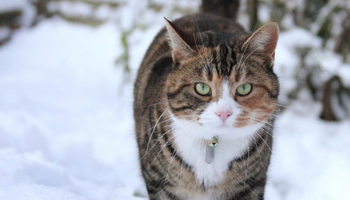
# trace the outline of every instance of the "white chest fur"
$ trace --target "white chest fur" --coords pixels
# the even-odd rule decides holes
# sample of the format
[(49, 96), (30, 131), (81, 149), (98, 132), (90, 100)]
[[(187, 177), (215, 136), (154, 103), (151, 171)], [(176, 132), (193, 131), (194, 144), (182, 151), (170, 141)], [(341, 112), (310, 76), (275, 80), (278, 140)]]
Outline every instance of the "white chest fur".
[[(218, 101), (209, 103), (207, 107), (200, 115), (198, 121), (187, 120), (178, 118), (170, 114), (172, 121), (173, 134), (177, 150), (181, 155), (185, 162), (192, 166), (193, 171), (197, 178), (199, 184), (203, 183), (208, 187), (212, 186), (222, 181), (231, 161), (236, 158), (240, 157), (244, 153), (251, 141), (255, 132), (263, 125), (259, 124), (254, 124), (239, 128), (233, 127), (237, 118), (242, 112), (241, 108), (234, 100), (230, 92), (230, 88), (226, 80), (222, 82), (222, 96)], [(205, 158), (206, 140), (210, 139), (214, 136), (218, 136), (219, 143), (214, 152), (214, 161), (210, 164), (206, 163)], [(221, 118), (217, 113), (222, 113), (228, 112), (232, 113), (225, 119)]]
[(219, 145), (215, 149), (215, 154), (213, 162), (210, 164), (206, 163), (205, 158), (206, 140), (193, 137), (190, 137), (186, 130), (180, 128), (174, 129), (174, 139), (179, 151), (185, 162), (192, 166), (194, 172), (197, 178), (199, 184), (204, 183), (208, 187), (212, 186), (218, 183), (223, 180), (224, 176), (226, 170), (228, 170), (229, 165), (232, 160), (241, 156), (247, 148), (250, 142), (249, 137), (242, 138), (230, 140), (224, 139), (219, 139)]

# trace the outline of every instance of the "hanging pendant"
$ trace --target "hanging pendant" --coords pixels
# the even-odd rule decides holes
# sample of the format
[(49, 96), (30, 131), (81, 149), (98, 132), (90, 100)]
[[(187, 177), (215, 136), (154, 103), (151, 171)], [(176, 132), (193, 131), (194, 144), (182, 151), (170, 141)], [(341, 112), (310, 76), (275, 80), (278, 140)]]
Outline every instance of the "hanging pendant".
[(213, 140), (208, 140), (206, 145), (205, 156), (205, 162), (206, 160), (207, 164), (211, 164), (212, 163), (214, 159), (215, 154), (214, 150), (216, 146), (217, 148), (218, 142), (217, 136), (216, 138), (215, 136), (211, 139)]

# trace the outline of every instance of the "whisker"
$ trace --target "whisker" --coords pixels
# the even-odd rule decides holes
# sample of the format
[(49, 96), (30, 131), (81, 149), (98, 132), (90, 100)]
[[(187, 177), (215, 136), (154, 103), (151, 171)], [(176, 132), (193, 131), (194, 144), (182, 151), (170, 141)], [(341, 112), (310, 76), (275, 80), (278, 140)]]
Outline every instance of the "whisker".
[[(147, 130), (143, 133), (136, 137), (139, 138), (147, 133), (148, 131), (153, 130), (154, 127), (157, 126), (157, 124), (153, 126)], [(158, 125), (165, 123), (165, 122), (172, 121), (172, 119), (167, 119), (163, 121), (158, 123)]]
[(263, 165), (262, 162), (263, 164), (262, 160), (259, 149), (257, 145), (255, 137), (253, 137), (253, 138), (256, 148), (257, 149), (260, 161), (261, 167), (263, 167)]
[[(244, 56), (248, 46), (249, 46), (249, 45), (251, 41), (249, 41), (244, 50), (242, 55), (241, 56), (240, 61), (238, 65), (236, 72), (237, 70), (237, 72), (240, 71), (241, 66), (241, 62)], [(254, 33), (256, 28), (257, 28), (257, 24), (256, 23), (253, 33)]]
[(153, 104), (147, 105), (146, 105), (140, 108), (145, 108), (158, 105), (162, 104), (166, 105), (164, 104), (167, 104), (167, 102), (174, 102), (171, 100), (167, 100), (159, 102)]
[(209, 69), (209, 67), (205, 61), (201, 53), (200, 52), (198, 45), (196, 41), (195, 33), (194, 32), (194, 28), (193, 30), (193, 35), (195, 43), (196, 48), (202, 60), (202, 63), (200, 62), (199, 61), (196, 57), (194, 57), (201, 65), (204, 69)]
[(174, 136), (172, 136), (162, 147), (158, 152), (157, 154), (151, 163), (152, 164), (148, 164), (150, 165), (146, 168), (149, 169), (149, 167), (153, 165), (153, 164), (156, 160), (165, 147), (167, 146), (170, 141)]
[(249, 57), (257, 50), (259, 49), (257, 48), (254, 50), (249, 54), (248, 55), (243, 62), (242, 65), (244, 65), (244, 64)]
[[(254, 49), (246, 58), (243, 62), (241, 66), (241, 61), (244, 56), (245, 53), (247, 48), (249, 45), (251, 41), (249, 41), (249, 42), (246, 46), (242, 55), (236, 71), (239, 72), (237, 71), (241, 71), (241, 67), (245, 62), (255, 51), (259, 49), (259, 48)], [(273, 43), (274, 43), (278, 40), (276, 39), (277, 40), (272, 40), (269, 42), (264, 45), (267, 45)], [(264, 54), (262, 53), (256, 53), (256, 54), (260, 55), (258, 54)]]
[[(248, 153), (247, 164), (246, 166), (245, 160), (244, 158), (245, 172), (245, 176), (244, 185), (245, 185), (247, 180), (249, 167), (249, 152), (250, 154), (249, 150), (249, 146), (248, 149)], [(245, 139), (246, 141), (247, 143), (247, 139)]]
[(148, 151), (149, 145), (151, 140), (156, 127), (157, 126), (159, 121), (161, 118), (168, 110), (166, 109), (160, 116), (156, 122), (154, 127), (153, 128), (152, 132), (147, 145), (146, 152)]
[(177, 149), (175, 149), (172, 155), (171, 161), (169, 163), (167, 168), (167, 172), (165, 174), (163, 178), (164, 180), (162, 183), (163, 186), (167, 181), (168, 180), (167, 177), (168, 176), (171, 165), (174, 159), (177, 154)]
[(153, 149), (160, 140), (162, 138), (168, 133), (171, 131), (172, 131), (176, 128), (171, 128), (171, 129), (167, 131), (163, 134), (162, 135), (162, 136), (157, 139), (157, 140), (152, 146), (149, 150), (150, 151), (148, 151), (138, 160), (141, 160)]
[(270, 151), (271, 153), (272, 151), (272, 149), (270, 147), (260, 134), (257, 132), (256, 134), (261, 138), (266, 145)]
[[(202, 46), (204, 47), (204, 43), (202, 37), (198, 24), (197, 20), (195, 20), (199, 35), (200, 35), (201, 43), (202, 41)], [(205, 53), (205, 57), (207, 62), (207, 67), (209, 64), (208, 58), (207, 55), (207, 51), (205, 47), (204, 49)]]

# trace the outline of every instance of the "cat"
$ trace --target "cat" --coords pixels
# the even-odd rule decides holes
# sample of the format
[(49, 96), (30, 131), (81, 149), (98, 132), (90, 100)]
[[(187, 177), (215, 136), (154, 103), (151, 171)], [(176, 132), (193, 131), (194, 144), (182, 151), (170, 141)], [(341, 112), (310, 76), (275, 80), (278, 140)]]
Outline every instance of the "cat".
[(271, 22), (265, 24), (250, 35), (235, 20), (239, 4), (238, 0), (202, 0), (202, 12), (185, 16), (172, 22), (165, 20), (166, 25), (155, 37), (144, 57), (138, 72), (134, 87), (134, 110), (135, 128), (139, 152), (140, 166), (150, 199), (228, 199), (241, 200), (264, 199), (267, 170), (270, 162), (273, 135), (274, 113), (279, 92), (279, 81), (273, 70), (274, 60), (279, 31), (278, 24)]

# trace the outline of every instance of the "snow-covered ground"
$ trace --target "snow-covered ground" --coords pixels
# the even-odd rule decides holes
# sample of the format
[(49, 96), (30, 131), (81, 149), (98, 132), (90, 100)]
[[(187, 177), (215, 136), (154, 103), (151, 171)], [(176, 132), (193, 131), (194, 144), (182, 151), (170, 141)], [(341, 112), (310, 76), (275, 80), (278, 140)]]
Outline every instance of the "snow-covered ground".
[(138, 171), (136, 148), (133, 137), (132, 104), (132, 89), (131, 84), (127, 85), (121, 90), (122, 71), (114, 66), (114, 61), (120, 52), (119, 34), (116, 28), (112, 23), (108, 23), (97, 29), (65, 22), (59, 19), (53, 19), (41, 23), (36, 27), (30, 30), (19, 30), (12, 40), (0, 49), (0, 186), (0, 200), (79, 199), (130, 199), (140, 189), (141, 181)]
[[(11, 41), (0, 48), (0, 200), (84, 200), (147, 199), (145, 189), (139, 171), (136, 145), (133, 130), (132, 105), (132, 83), (123, 83), (123, 68), (115, 66), (114, 61), (122, 52), (122, 45), (119, 39), (121, 33), (115, 24), (110, 22), (96, 28), (69, 23), (57, 17), (40, 23), (32, 29), (24, 29), (17, 31)], [(324, 122), (318, 119), (321, 106), (311, 101), (307, 94), (301, 93), (299, 100), (290, 105), (280, 116), (276, 124), (275, 140), (266, 198), (270, 200), (331, 200), (350, 199), (350, 119), (337, 123)], [(162, 25), (163, 18), (158, 23), (144, 32), (137, 30), (130, 36), (132, 77), (134, 77), (141, 59), (153, 37)], [(291, 81), (284, 78), (283, 65), (277, 62), (288, 61), (288, 57), (294, 57), (288, 49), (288, 38), (281, 36), (281, 42), (277, 52), (276, 71), (281, 72), (282, 89), (290, 87)]]

